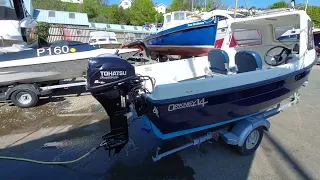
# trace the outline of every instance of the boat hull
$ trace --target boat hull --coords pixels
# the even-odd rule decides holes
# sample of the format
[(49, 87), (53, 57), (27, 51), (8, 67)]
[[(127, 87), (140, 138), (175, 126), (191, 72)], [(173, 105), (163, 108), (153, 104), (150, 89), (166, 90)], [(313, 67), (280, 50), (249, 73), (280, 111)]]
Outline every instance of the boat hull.
[(154, 101), (150, 98), (146, 98), (147, 104), (147, 116), (157, 130), (159, 138), (174, 133), (193, 130), (193, 132), (198, 131), (194, 129), (201, 130), (221, 125), (245, 118), (267, 109), (279, 103), (293, 95), (303, 84), (308, 78), (312, 65), (311, 67), (274, 79), (267, 80), (263, 82), (259, 82), (259, 85), (255, 84), (251, 84), (226, 90), (222, 90), (225, 92), (210, 92), (194, 96), (189, 96), (175, 99)]
[(75, 78), (85, 76), (86, 71), (88, 62), (88, 59), (81, 59), (77, 60), (58, 62), (52, 63), (38, 64), (30, 66), (22, 66), (3, 68), (0, 69), (0, 86), (4, 86), (11, 85), (17, 83), (21, 84), (36, 83), (43, 84), (60, 80), (64, 79)]
[(217, 24), (210, 20), (205, 21), (201, 21), (197, 22), (198, 24), (191, 23), (172, 28), (147, 37), (144, 40), (146, 47), (153, 51), (157, 52), (160, 54), (181, 55), (181, 54), (189, 56), (198, 56), (206, 54), (210, 49), (214, 48), (216, 34)]
[[(6, 86), (14, 84), (37, 83), (41, 84), (49, 82), (54, 82), (65, 79), (81, 77), (85, 75), (89, 58), (105, 54), (114, 54), (117, 49), (111, 49), (97, 48), (87, 44), (77, 44), (79, 45), (63, 46), (58, 46), (46, 48), (34, 49), (8, 53), (0, 55), (0, 87)], [(139, 49), (119, 49), (119, 55), (125, 59), (131, 57), (139, 51)]]

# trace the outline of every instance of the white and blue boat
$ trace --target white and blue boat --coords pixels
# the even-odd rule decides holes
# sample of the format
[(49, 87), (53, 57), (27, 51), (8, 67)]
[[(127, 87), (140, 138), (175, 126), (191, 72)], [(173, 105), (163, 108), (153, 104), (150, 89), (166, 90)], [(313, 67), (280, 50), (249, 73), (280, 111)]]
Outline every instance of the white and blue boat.
[[(317, 63), (313, 33), (313, 23), (305, 11), (288, 9), (275, 13), (262, 15), (228, 21), (228, 35), (225, 36), (221, 49), (211, 50), (206, 56), (152, 64), (134, 67), (126, 61), (114, 55), (108, 55), (90, 58), (87, 73), (87, 88), (98, 102), (103, 106), (109, 117), (111, 131), (103, 137), (103, 146), (108, 150), (114, 150), (117, 154), (129, 141), (129, 132), (128, 125), (130, 113), (135, 114), (144, 122), (148, 130), (162, 140), (166, 140), (186, 135), (196, 135), (193, 133), (205, 133), (205, 138), (213, 135), (207, 133), (221, 129), (227, 132), (232, 142), (244, 152), (254, 152), (257, 147), (252, 146), (261, 143), (262, 129), (252, 128), (251, 124), (245, 123), (249, 121), (256, 123), (262, 118), (266, 118), (271, 115), (263, 112), (279, 107), (292, 96), (296, 97), (301, 87), (305, 85), (313, 66)], [(274, 37), (274, 31), (276, 27), (284, 27), (292, 25), (305, 31), (299, 32), (299, 38), (290, 43), (284, 43)], [(229, 34), (234, 34), (240, 30), (250, 39), (247, 39), (245, 45), (229, 46), (232, 38)], [(244, 138), (240, 143), (238, 137), (249, 137), (249, 132), (239, 136), (238, 123), (250, 129), (256, 134), (254, 139), (260, 139), (260, 141), (251, 142)], [(202, 138), (196, 138), (189, 144), (180, 147), (170, 152), (175, 152), (200, 142)], [(251, 43), (253, 30), (259, 32), (260, 43), (254, 38), (255, 43)], [(263, 117), (259, 117), (263, 113)]]
[[(147, 48), (151, 50), (160, 54), (167, 55), (167, 54), (174, 55), (197, 56), (201, 56), (206, 55), (212, 49), (221, 47), (225, 35), (226, 23), (226, 19), (234, 17), (234, 13), (230, 11), (222, 10), (213, 10), (213, 11), (200, 14), (196, 14), (188, 11), (178, 11), (164, 14), (164, 21), (163, 28), (157, 33), (149, 36), (144, 39), (144, 42)], [(235, 18), (240, 18), (244, 17), (244, 15), (237, 13)]]

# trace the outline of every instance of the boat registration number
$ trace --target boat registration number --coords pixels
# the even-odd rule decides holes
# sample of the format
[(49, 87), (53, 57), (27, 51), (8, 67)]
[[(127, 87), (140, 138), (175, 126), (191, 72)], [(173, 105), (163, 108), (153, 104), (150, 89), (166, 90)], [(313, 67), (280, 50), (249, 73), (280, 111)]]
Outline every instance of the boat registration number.
[(70, 48), (67, 46), (58, 46), (54, 47), (46, 48), (41, 48), (37, 49), (37, 56), (40, 57), (40, 56), (53, 55), (66, 54), (72, 52), (72, 53), (77, 51), (76, 50), (75, 48)]

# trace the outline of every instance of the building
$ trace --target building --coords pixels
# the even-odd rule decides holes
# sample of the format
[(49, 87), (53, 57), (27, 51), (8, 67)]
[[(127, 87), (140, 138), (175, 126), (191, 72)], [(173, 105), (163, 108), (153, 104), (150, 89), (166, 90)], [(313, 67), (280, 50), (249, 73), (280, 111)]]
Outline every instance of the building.
[(122, 7), (123, 9), (127, 9), (131, 7), (132, 1), (133, 0), (121, 0), (119, 4), (119, 7)]
[(147, 35), (155, 33), (158, 30), (154, 27), (137, 26), (125, 25), (113, 24), (97, 23), (93, 23), (89, 22), (88, 17), (86, 13), (82, 13), (61, 11), (48, 10), (38, 9), (34, 9), (33, 14), (34, 19), (39, 22), (46, 22), (50, 24), (49, 35), (47, 40), (50, 44), (55, 41), (64, 40), (80, 41), (85, 43), (89, 43), (90, 32), (95, 31), (101, 31), (114, 32), (116, 35), (119, 42), (123, 43), (130, 40), (137, 39), (143, 39)]
[(165, 14), (166, 13), (166, 9), (167, 7), (163, 4), (156, 4), (154, 8), (155, 8), (158, 13), (160, 13)]
[(76, 3), (82, 4), (83, 2), (83, 0), (60, 0), (63, 2)]

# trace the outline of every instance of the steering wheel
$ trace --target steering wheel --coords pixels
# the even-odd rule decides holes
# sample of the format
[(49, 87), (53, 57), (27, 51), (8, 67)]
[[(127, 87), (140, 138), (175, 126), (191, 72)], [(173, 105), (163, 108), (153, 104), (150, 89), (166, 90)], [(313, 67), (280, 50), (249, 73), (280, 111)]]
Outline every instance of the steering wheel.
[[(275, 46), (267, 51), (264, 57), (264, 59), (265, 63), (271, 66), (277, 66), (283, 64), (285, 62), (286, 58), (282, 57), (282, 56), (285, 52), (287, 56), (291, 53), (291, 50), (285, 47), (281, 46)], [(276, 49), (280, 49), (281, 50), (279, 54), (275, 54), (280, 51), (276, 51)], [(275, 51), (274, 55), (273, 55), (272, 51)]]

